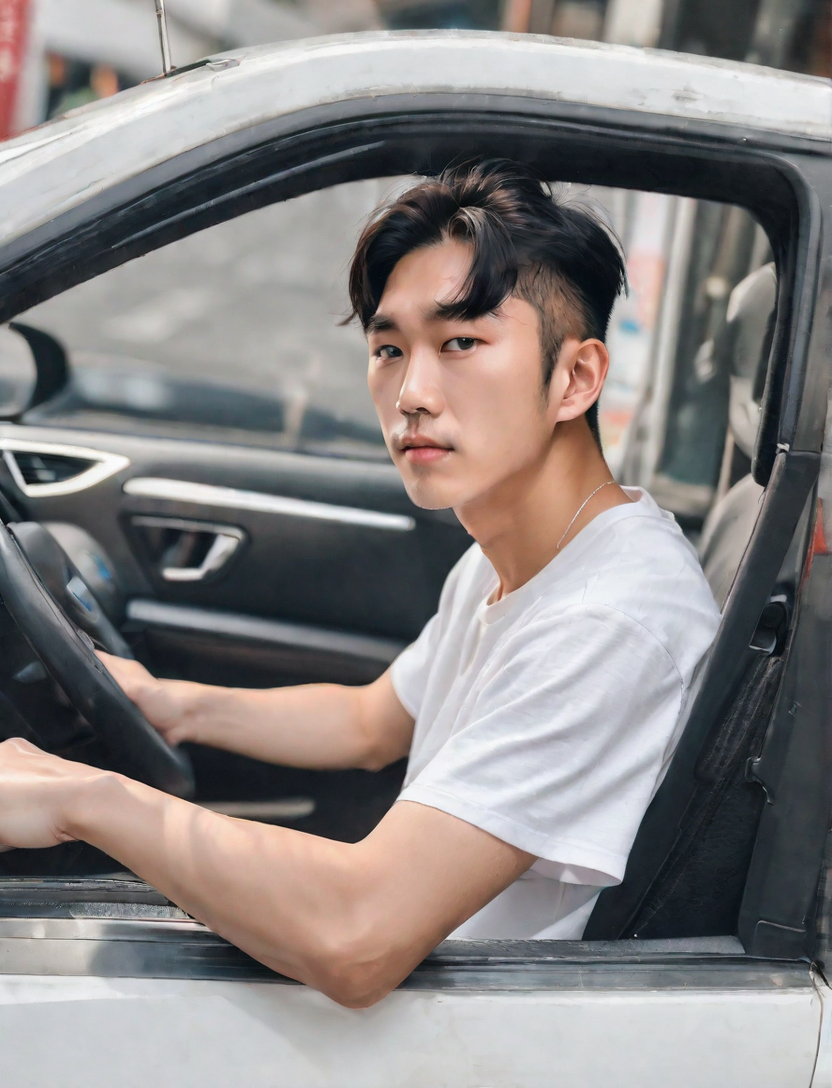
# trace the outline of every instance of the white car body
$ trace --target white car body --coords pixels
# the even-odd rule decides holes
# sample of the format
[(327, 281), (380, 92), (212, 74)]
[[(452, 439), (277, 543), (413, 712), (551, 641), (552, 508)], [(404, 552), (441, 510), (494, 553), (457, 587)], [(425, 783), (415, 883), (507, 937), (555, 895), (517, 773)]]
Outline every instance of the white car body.
[[(347, 1011), (316, 992), (260, 972), (197, 924), (172, 912), (141, 918), (128, 905), (106, 917), (82, 902), (61, 916), (0, 916), (0, 1081), (5, 1088), (59, 1084), (61, 1088), (147, 1085), (268, 1088), (386, 1088), (409, 1085), (425, 1088), (528, 1088), (617, 1085), (621, 1088), (788, 1088), (832, 1086), (831, 990), (810, 963), (747, 956), (737, 937), (696, 938), (689, 941), (627, 941), (520, 950), (481, 943), (428, 964), (376, 1008)], [(566, 110), (579, 121), (583, 109), (662, 131), (726, 134), (738, 142), (760, 133), (786, 157), (793, 140), (827, 155), (832, 133), (832, 87), (826, 82), (743, 65), (642, 50), (521, 36), (451, 33), (348, 36), (242, 50), (77, 111), (0, 146), (0, 244), (12, 252), (84, 208), (178, 159), (253, 129), (324, 114), (332, 104), (418, 111), (431, 96), (495, 97)]]

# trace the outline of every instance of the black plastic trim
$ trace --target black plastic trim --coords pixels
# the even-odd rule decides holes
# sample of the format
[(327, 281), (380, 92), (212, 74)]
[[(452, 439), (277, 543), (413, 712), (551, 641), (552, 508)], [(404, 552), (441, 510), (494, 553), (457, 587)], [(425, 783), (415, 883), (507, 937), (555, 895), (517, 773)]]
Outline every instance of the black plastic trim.
[[(778, 448), (791, 448), (796, 438), (806, 378), (822, 252), (822, 212), (817, 193), (808, 186), (796, 186), (798, 211), (792, 246), (780, 255), (778, 263), (778, 318), (775, 326), (771, 358), (781, 364), (768, 367), (762, 402), (761, 417), (753, 458), (752, 473), (757, 483), (765, 486), (770, 476)], [(822, 416), (809, 434), (804, 427), (801, 448), (819, 452), (822, 443), (824, 422)]]
[(146, 599), (133, 599), (127, 604), (127, 619), (147, 626), (209, 634), (224, 638), (291, 647), (378, 662), (389, 665), (407, 645), (401, 641), (342, 631), (337, 631), (301, 624)]
[(793, 957), (815, 954), (814, 914), (832, 803), (832, 739), (829, 714), (830, 672), (832, 660), (832, 555), (814, 555), (798, 602), (799, 620), (778, 706), (763, 752), (755, 764), (755, 773), (765, 784), (770, 799), (763, 811), (739, 919), (739, 935), (753, 954)]
[(21, 410), (10, 415), (8, 419), (17, 419), (28, 411), (57, 395), (68, 385), (70, 378), (70, 370), (66, 352), (62, 344), (49, 334), (25, 324), (11, 321), (9, 327), (23, 337), (30, 349), (36, 366), (36, 381), (27, 403)]
[[(810, 965), (751, 959), (724, 938), (725, 948), (715, 951), (691, 941), (688, 950), (662, 949), (657, 942), (624, 942), (614, 945), (566, 941), (444, 942), (401, 983), (399, 989), (464, 992), (619, 991), (661, 992), (690, 990), (729, 991), (807, 990), (813, 987)], [(287, 985), (299, 984), (272, 971), (198, 923), (188, 919), (18, 918), (0, 918), (0, 974), (87, 977), (192, 979), (265, 982)]]

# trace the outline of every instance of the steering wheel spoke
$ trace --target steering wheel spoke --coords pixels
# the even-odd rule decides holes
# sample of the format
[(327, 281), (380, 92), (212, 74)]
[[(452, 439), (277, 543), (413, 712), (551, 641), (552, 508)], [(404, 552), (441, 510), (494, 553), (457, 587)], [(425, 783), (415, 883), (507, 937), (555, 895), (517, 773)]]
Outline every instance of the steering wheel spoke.
[[(124, 772), (158, 788), (185, 798), (194, 794), (193, 770), (185, 753), (168, 745), (121, 689), (95, 654), (95, 645), (119, 656), (132, 656), (125, 641), (108, 618), (61, 547), (42, 526), (30, 522), (8, 527), (0, 523), (0, 597), (15, 624), (52, 678), (105, 745), (112, 758)], [(30, 546), (34, 562), (28, 559)]]

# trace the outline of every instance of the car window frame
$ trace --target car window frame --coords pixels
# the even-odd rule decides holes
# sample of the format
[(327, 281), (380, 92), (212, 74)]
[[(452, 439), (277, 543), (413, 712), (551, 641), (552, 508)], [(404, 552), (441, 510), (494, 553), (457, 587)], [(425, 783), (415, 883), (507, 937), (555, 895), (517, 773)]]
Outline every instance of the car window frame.
[[(827, 377), (818, 349), (810, 352), (821, 233), (820, 204), (812, 181), (820, 156), (816, 142), (742, 130), (740, 126), (696, 124), (618, 111), (492, 95), (461, 96), (448, 94), (337, 102), (246, 130), (196, 149), (109, 190), (0, 249), (0, 319), (6, 320), (92, 275), (225, 218), (329, 184), (431, 168), (452, 146), (458, 155), (461, 134), (506, 148), (506, 140), (523, 138), (537, 149), (540, 166), (562, 155), (559, 177), (567, 180), (635, 188), (742, 204), (758, 217), (772, 240), (780, 285), (780, 304), (765, 399), (767, 435), (754, 467), (758, 481), (769, 484), (756, 532), (738, 582), (751, 587), (744, 596), (737, 590), (721, 629), (715, 653), (703, 689), (707, 695), (699, 711), (699, 740), (741, 672), (729, 651), (738, 645), (748, 646), (764, 601), (815, 485), (823, 427), (816, 410), (804, 411), (805, 389), (819, 389)], [(203, 198), (195, 208), (188, 201), (198, 186)]]

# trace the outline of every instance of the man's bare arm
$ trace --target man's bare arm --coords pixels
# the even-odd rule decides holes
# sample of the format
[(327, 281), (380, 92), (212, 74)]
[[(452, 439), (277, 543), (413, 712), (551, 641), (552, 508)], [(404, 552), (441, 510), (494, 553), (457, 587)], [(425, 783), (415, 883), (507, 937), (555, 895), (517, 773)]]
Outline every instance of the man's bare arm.
[(100, 657), (117, 682), (170, 744), (193, 741), (283, 765), (315, 769), (379, 769), (409, 753), (414, 722), (396, 696), (388, 671), (372, 684), (360, 687), (320, 684), (264, 690), (226, 688), (181, 681), (155, 679), (140, 663), (100, 653)]
[(105, 851), (224, 937), (275, 970), (316, 987), (343, 1005), (362, 1007), (375, 1003), (397, 985), (437, 943), (517, 878), (535, 858), (454, 817), (414, 802), (398, 802), (368, 837), (357, 845), (335, 842), (291, 830), (227, 818), (112, 773), (58, 759), (19, 739), (0, 743), (0, 843), (23, 847), (45, 847), (80, 838)]

